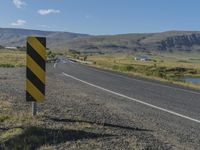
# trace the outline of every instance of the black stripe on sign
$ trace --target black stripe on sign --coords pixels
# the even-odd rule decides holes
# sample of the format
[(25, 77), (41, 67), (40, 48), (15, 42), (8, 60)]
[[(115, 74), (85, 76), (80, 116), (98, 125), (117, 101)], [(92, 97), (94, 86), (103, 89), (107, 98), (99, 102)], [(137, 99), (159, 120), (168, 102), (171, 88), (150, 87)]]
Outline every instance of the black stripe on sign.
[(41, 67), (45, 72), (45, 60), (33, 49), (31, 45), (27, 42), (27, 54)]
[(26, 91), (26, 101), (31, 102), (36, 102), (36, 99), (32, 97), (28, 91)]
[(41, 92), (44, 96), (45, 94), (45, 87), (44, 83), (31, 71), (27, 66), (26, 71), (27, 71), (26, 73), (27, 75), (27, 79)]
[(45, 47), (46, 47), (46, 38), (42, 37), (36, 37), (37, 40)]

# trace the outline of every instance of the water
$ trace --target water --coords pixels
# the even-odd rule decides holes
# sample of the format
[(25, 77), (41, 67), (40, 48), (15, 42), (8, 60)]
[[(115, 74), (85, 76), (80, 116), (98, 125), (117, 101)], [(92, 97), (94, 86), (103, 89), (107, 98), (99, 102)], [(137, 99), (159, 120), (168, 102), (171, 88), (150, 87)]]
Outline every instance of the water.
[(198, 77), (184, 77), (183, 80), (187, 82), (198, 84), (200, 84), (200, 77), (196, 78)]

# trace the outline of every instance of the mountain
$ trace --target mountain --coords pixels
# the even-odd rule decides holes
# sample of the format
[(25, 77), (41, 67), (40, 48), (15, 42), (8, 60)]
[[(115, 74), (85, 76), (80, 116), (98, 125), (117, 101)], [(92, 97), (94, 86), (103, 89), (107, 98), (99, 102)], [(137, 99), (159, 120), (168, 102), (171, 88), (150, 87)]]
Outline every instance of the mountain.
[(47, 46), (50, 48), (66, 48), (68, 44), (67, 43), (72, 40), (81, 38), (85, 37), (89, 37), (89, 35), (83, 34), (74, 33), (66, 32), (58, 32), (46, 31), (32, 30), (22, 29), (4, 28), (0, 28), (0, 45), (4, 46), (21, 46), (21, 47), (26, 45), (26, 40), (27, 36), (42, 36), (47, 37)]
[(184, 51), (191, 51), (195, 50), (200, 51), (200, 32), (184, 31), (169, 31), (167, 32), (158, 33), (138, 34), (126, 34), (120, 35), (106, 36), (102, 36), (83, 38), (73, 40), (70, 44), (72, 44), (71, 46), (75, 45), (75, 49), (83, 50), (88, 51), (113, 51), (111, 50), (120, 51), (152, 51), (150, 50), (169, 51), (175, 50)]
[(25, 41), (26, 37), (31, 35), (34, 36), (43, 36), (47, 37), (47, 47), (51, 49), (56, 49), (68, 48), (86, 52), (106, 52), (129, 51), (152, 51), (150, 50), (169, 51), (176, 50), (183, 51), (200, 51), (200, 31), (172, 31), (157, 33), (143, 33), (139, 34), (135, 33), (131, 34), (109, 35), (99, 36), (95, 36), (84, 34), (73, 33), (67, 32), (61, 32), (43, 31), (22, 29), (18, 29), (0, 28), (0, 45), (5, 46), (25, 46)]

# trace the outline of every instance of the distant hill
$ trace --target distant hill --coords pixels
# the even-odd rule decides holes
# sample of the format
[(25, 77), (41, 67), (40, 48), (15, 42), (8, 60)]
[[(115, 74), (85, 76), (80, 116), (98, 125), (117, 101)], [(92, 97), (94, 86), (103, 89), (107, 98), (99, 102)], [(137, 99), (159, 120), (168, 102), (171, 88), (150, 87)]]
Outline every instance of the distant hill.
[(5, 46), (25, 46), (25, 41), (26, 37), (31, 35), (38, 36), (43, 36), (47, 37), (47, 44), (49, 48), (56, 48), (60, 49), (64, 48), (68, 48), (86, 52), (106, 52), (129, 51), (152, 51), (150, 50), (168, 51), (176, 50), (183, 51), (200, 51), (200, 31), (171, 31), (159, 33), (151, 33), (137, 34), (135, 33), (131, 34), (111, 35), (99, 36), (95, 36), (84, 34), (73, 33), (67, 32), (58, 32), (42, 31), (34, 30), (18, 29), (0, 28), (0, 45)]
[(47, 37), (47, 44), (49, 48), (65, 48), (69, 45), (67, 43), (72, 40), (85, 37), (89, 37), (90, 36), (85, 34), (81, 34), (66, 32), (56, 32), (46, 31), (32, 30), (22, 29), (4, 28), (0, 28), (0, 45), (5, 46), (16, 46), (14, 47), (21, 46), (25, 46), (26, 44), (26, 37), (29, 36), (43, 36)]
[(71, 42), (74, 43), (70, 46), (76, 46), (73, 48), (86, 51), (113, 51), (111, 50), (120, 51), (152, 51), (150, 50), (169, 51), (175, 50), (184, 51), (191, 51), (195, 50), (200, 51), (200, 32), (180, 31), (171, 31), (167, 32), (158, 33), (138, 34), (125, 34), (121, 35), (105, 36), (100, 36), (92, 37), (81, 39), (76, 39)]

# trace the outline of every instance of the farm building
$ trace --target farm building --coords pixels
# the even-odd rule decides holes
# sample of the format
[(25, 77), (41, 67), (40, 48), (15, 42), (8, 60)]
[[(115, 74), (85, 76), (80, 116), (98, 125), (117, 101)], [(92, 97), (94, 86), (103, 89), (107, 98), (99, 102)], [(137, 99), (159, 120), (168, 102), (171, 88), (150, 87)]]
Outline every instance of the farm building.
[(145, 56), (139, 56), (135, 57), (135, 60), (140, 61), (150, 61), (151, 59), (149, 57)]

